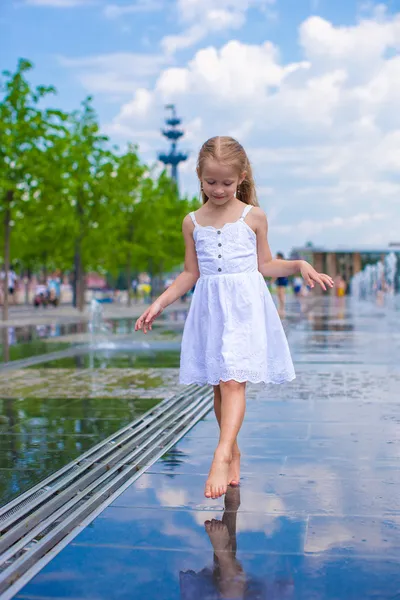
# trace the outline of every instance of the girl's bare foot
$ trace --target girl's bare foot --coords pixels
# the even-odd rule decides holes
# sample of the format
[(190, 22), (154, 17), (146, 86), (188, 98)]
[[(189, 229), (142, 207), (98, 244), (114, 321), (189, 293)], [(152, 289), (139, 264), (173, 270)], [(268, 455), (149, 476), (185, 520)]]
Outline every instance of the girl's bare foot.
[(228, 479), (229, 467), (232, 459), (232, 455), (225, 455), (216, 451), (214, 457), (206, 484), (205, 489), (205, 497), (215, 499), (225, 494), (228, 486)]
[(232, 454), (232, 460), (230, 464), (228, 477), (228, 481), (229, 485), (234, 486), (238, 486), (240, 481), (240, 452), (234, 450)]
[(208, 535), (212, 544), (214, 551), (217, 556), (219, 552), (233, 551), (232, 549), (229, 532), (227, 526), (227, 525), (216, 519), (212, 519), (211, 521), (207, 520), (205, 523), (205, 528)]

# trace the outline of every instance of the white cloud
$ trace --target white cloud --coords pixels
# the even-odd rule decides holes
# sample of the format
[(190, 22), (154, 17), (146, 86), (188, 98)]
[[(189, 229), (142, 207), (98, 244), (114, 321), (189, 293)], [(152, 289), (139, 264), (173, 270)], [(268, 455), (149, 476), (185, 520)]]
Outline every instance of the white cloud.
[(190, 47), (194, 45), (211, 33), (220, 32), (232, 29), (237, 30), (243, 26), (246, 20), (246, 15), (249, 9), (253, 7), (262, 10), (275, 3), (275, 0), (177, 0), (177, 11), (181, 22), (186, 28), (178, 34), (165, 36), (161, 42), (162, 49), (169, 54), (172, 54), (179, 50)]
[(127, 53), (114, 53), (110, 54), (75, 58), (59, 57), (60, 64), (76, 71), (78, 78), (84, 87), (91, 92), (103, 93), (110, 95), (135, 93), (139, 85), (148, 84), (148, 79), (157, 74), (166, 63), (166, 58), (160, 55)]
[[(380, 11), (378, 17), (363, 20), (351, 27), (337, 27), (319, 17), (310, 17), (299, 27), (301, 56), (298, 62), (282, 62), (278, 47), (267, 41), (258, 45), (232, 40), (218, 48), (207, 46), (197, 51), (186, 64), (172, 67), (158, 58), (142, 63), (143, 80), (147, 71), (152, 72), (154, 83), (136, 83), (134, 61), (129, 61), (130, 68), (121, 68), (116, 60), (88, 65), (79, 64), (80, 77), (87, 68), (92, 76), (104, 74), (110, 69), (109, 81), (117, 82), (116, 89), (133, 91), (131, 99), (126, 101), (107, 129), (117, 136), (139, 142), (146, 160), (154, 160), (157, 150), (166, 146), (159, 133), (165, 103), (175, 102), (188, 134), (180, 145), (192, 149), (190, 160), (180, 169), (183, 191), (197, 193), (195, 170), (196, 154), (203, 141), (213, 135), (235, 135), (243, 143), (253, 163), (261, 204), (270, 217), (270, 244), (286, 251), (293, 245), (302, 245), (308, 238), (319, 244), (373, 243), (385, 245), (394, 231), (400, 231), (399, 201), (400, 197), (400, 43), (400, 15), (386, 15)], [(182, 22), (191, 27), (201, 8), (199, 1), (191, 0), (182, 5)], [(237, 11), (239, 4), (214, 2), (214, 9)], [(204, 0), (206, 10), (212, 3)]]
[(300, 26), (300, 42), (304, 49), (307, 58), (314, 61), (325, 60), (325, 67), (327, 62), (337, 62), (346, 61), (347, 64), (364, 62), (371, 68), (370, 62), (382, 58), (388, 48), (400, 49), (400, 14), (391, 19), (383, 15), (379, 20), (365, 19), (357, 25), (336, 27), (321, 17), (315, 16), (309, 18)]
[(383, 221), (388, 215), (385, 213), (369, 213), (365, 212), (345, 217), (339, 216), (335, 216), (326, 220), (316, 220), (306, 219), (291, 225), (279, 225), (275, 226), (275, 233), (294, 233), (294, 231), (299, 232), (306, 238), (325, 231), (328, 229), (337, 229), (342, 228), (351, 229), (370, 222)]
[(298, 69), (306, 68), (305, 64), (291, 65), (289, 71), (280, 66), (277, 61), (278, 52), (275, 46), (270, 42), (266, 42), (260, 46), (252, 45), (247, 45), (237, 41), (230, 41), (219, 50), (213, 47), (209, 47), (198, 51), (186, 68), (180, 68), (168, 69), (161, 74), (156, 85), (156, 91), (166, 98), (183, 94), (193, 94), (213, 96), (220, 100), (234, 104), (242, 104), (244, 99), (249, 99), (253, 104), (258, 95), (264, 96), (270, 89), (280, 85), (285, 77)]
[(179, 14), (183, 22), (194, 22), (203, 19), (207, 19), (210, 14), (216, 11), (221, 11), (232, 14), (244, 14), (251, 7), (261, 8), (275, 3), (275, 0), (177, 0), (177, 6)]

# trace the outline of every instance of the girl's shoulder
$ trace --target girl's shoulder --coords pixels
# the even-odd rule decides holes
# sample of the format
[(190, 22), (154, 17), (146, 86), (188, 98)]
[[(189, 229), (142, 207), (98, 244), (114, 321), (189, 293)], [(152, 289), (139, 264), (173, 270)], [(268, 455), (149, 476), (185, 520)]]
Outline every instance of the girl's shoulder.
[(253, 223), (255, 227), (262, 225), (266, 225), (267, 223), (267, 218), (266, 214), (262, 208), (258, 206), (252, 206), (252, 208), (248, 213), (245, 220)]
[(266, 214), (263, 209), (259, 206), (252, 206), (252, 208), (249, 212), (249, 214), (250, 214), (257, 218), (266, 218)]

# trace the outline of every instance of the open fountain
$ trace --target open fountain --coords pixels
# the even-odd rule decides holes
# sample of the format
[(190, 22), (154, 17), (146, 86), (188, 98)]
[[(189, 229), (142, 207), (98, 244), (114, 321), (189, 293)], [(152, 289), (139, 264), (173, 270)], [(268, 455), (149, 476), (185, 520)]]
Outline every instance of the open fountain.
[(361, 271), (353, 276), (351, 280), (351, 296), (357, 299), (369, 300), (374, 299), (379, 295), (385, 294), (386, 297), (393, 297), (396, 291), (396, 279), (398, 259), (396, 253), (392, 252), (385, 256), (384, 260), (379, 261), (374, 264), (369, 264)]
[(90, 318), (88, 326), (90, 334), (90, 349), (109, 350), (116, 350), (116, 344), (110, 340), (112, 333), (111, 327), (106, 322), (104, 318), (103, 306), (96, 299), (92, 299), (90, 307)]

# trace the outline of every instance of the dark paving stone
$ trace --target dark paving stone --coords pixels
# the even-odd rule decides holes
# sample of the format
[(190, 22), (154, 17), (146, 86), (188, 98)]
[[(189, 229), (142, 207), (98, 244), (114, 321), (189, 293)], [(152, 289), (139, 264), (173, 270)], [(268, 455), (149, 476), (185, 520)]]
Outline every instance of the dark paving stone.
[(365, 556), (369, 555), (382, 556), (389, 558), (400, 559), (400, 517), (376, 518), (347, 517), (343, 518), (331, 517), (311, 517), (309, 522), (305, 547), (306, 553), (322, 553), (332, 555), (360, 555)]
[[(270, 423), (286, 421), (291, 422), (310, 422), (315, 409), (315, 402), (302, 399), (291, 400), (287, 399), (283, 400), (272, 397), (268, 397), (260, 398), (260, 390), (258, 390), (259, 397), (249, 397), (249, 393), (245, 393), (247, 402), (245, 419), (244, 423)], [(194, 430), (203, 423), (207, 423), (215, 425), (215, 417), (214, 412), (210, 412), (206, 416), (195, 428)]]
[[(372, 437), (363, 436), (344, 438), (339, 443), (333, 438), (303, 440), (289, 439), (282, 439), (266, 436), (265, 438), (259, 437), (243, 437), (239, 436), (239, 445), (243, 456), (256, 456), (261, 457), (278, 456), (283, 458), (287, 456), (316, 458), (315, 460), (338, 458), (353, 460), (367, 459), (386, 460), (395, 460), (400, 454), (400, 439), (385, 441), (374, 439), (371, 444)], [(191, 437), (188, 435), (174, 446), (178, 451), (184, 453), (191, 462), (193, 455), (206, 454), (211, 460), (217, 441), (211, 437), (205, 438)]]
[(365, 420), (361, 422), (353, 422), (321, 423), (311, 424), (310, 431), (310, 440), (334, 440), (341, 443), (343, 440), (372, 441), (383, 440), (387, 443), (391, 442), (396, 443), (398, 440), (398, 427), (397, 420), (383, 420), (379, 419), (372, 422)]
[[(88, 527), (74, 540), (73, 544), (88, 545), (110, 545), (124, 547), (158, 548), (167, 549), (186, 549), (196, 551), (207, 551), (211, 544), (204, 525), (213, 519), (221, 519), (221, 511), (215, 511), (153, 510), (155, 509), (109, 507)], [(233, 511), (224, 515), (224, 522), (231, 520), (236, 531), (237, 544), (243, 553), (261, 553), (272, 552), (290, 554), (303, 553), (307, 520), (303, 518), (292, 518), (284, 516), (272, 516), (260, 513), (239, 512), (237, 516)]]
[[(284, 460), (280, 472), (283, 476), (298, 477), (304, 477), (316, 479), (320, 478), (324, 479), (328, 478), (362, 480), (377, 480), (398, 485), (400, 485), (400, 472), (397, 460), (387, 461), (375, 461), (366, 459), (362, 459), (355, 461), (345, 458), (337, 459), (339, 458), (313, 457), (301, 457), (289, 456)], [(248, 462), (254, 461), (254, 458), (250, 458)]]
[[(197, 474), (204, 477), (208, 474), (211, 462), (211, 456), (197, 455), (192, 455), (189, 462), (185, 453), (173, 448), (160, 460), (151, 467), (148, 472), (155, 473), (168, 473), (172, 475), (185, 474)], [(276, 456), (260, 457), (250, 457), (242, 456), (241, 463), (242, 476), (259, 474), (268, 475), (277, 475), (283, 471), (285, 461), (285, 457)]]
[[(238, 585), (244, 571), (249, 591), (226, 589), (224, 597), (299, 600), (394, 600), (400, 598), (400, 472), (398, 465), (400, 446), (398, 431), (400, 420), (400, 320), (384, 310), (365, 303), (356, 307), (323, 300), (323, 306), (291, 332), (290, 343), (295, 355), (297, 379), (285, 386), (247, 386), (247, 412), (239, 440), (242, 456), (242, 476), (240, 489), (229, 488), (227, 497), (214, 500), (204, 498), (204, 486), (219, 432), (212, 411), (119, 497), (19, 593), (19, 598), (157, 599), (212, 600), (223, 597), (217, 590), (218, 579), (213, 567), (213, 553), (219, 556), (219, 572), (227, 568)], [(91, 428), (101, 426), (100, 421), (90, 421)], [(240, 503), (231, 501), (240, 493)]]
[[(148, 600), (194, 600), (216, 600), (220, 598), (221, 580), (213, 563), (213, 550), (210, 542), (209, 551), (172, 551), (90, 546), (69, 546), (37, 575), (16, 597), (24, 600), (59, 598), (109, 600), (131, 600), (136, 597)], [(238, 546), (236, 560), (219, 564), (219, 573), (227, 574), (225, 568), (230, 570), (231, 595), (226, 597), (243, 597), (242, 580), (246, 581), (248, 599), (272, 600), (290, 599), (297, 600), (393, 600), (400, 593), (400, 562), (391, 560), (371, 559), (352, 557), (346, 559), (329, 556), (307, 556), (276, 554), (245, 554)]]
[[(400, 514), (400, 498), (397, 493), (397, 487), (390, 482), (364, 479), (357, 480), (349, 479), (337, 479), (331, 476), (324, 477), (323, 470), (319, 476), (307, 478), (302, 477), (274, 476), (243, 476), (241, 486), (241, 500), (240, 511), (261, 512), (271, 514), (294, 515), (314, 514), (325, 515), (362, 515), (371, 516), (387, 514)], [(205, 510), (211, 507), (219, 510), (223, 510), (223, 499), (208, 499), (204, 497), (205, 478), (194, 475), (147, 474), (142, 476), (115, 500), (111, 506), (132, 507), (153, 507), (186, 508), (194, 510)]]
[[(270, 422), (264, 421), (260, 422), (248, 421), (245, 419), (240, 432), (240, 439), (248, 437), (254, 438), (259, 437), (265, 439), (266, 437), (284, 439), (307, 439), (309, 435), (309, 427), (307, 423), (295, 422)], [(218, 436), (219, 429), (214, 417), (214, 420), (207, 423), (202, 423), (197, 426), (188, 433), (185, 439), (203, 438), (212, 437), (214, 443)]]

